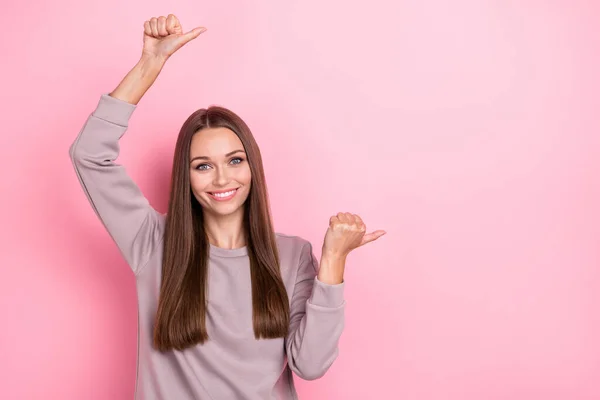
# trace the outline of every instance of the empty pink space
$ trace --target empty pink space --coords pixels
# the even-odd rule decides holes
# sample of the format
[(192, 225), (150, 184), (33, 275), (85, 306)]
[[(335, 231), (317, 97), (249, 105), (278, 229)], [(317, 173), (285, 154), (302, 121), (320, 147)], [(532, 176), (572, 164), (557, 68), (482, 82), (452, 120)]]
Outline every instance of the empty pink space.
[(600, 400), (600, 138), (599, 134), (600, 6), (592, 1), (313, 1), (178, 2), (170, 6), (160, 1), (74, 1), (58, 0), (3, 3), (2, 71), (0, 77), (2, 114), (1, 231), (0, 332), (0, 398), (10, 400), (125, 400), (134, 397), (137, 313), (134, 277), (84, 196), (68, 156), (68, 148), (103, 93), (113, 90), (139, 57), (144, 19), (174, 13), (187, 29), (205, 25), (209, 30), (176, 54), (140, 103), (123, 138), (119, 160), (159, 211), (166, 211), (172, 155), (177, 134), (189, 113), (211, 104), (226, 105), (247, 121), (261, 147), (276, 231), (307, 237), (319, 251), (330, 216), (340, 211), (360, 214), (369, 230), (385, 229), (385, 237), (350, 254), (346, 274), (346, 323), (338, 358), (324, 378), (309, 383), (296, 378), (300, 399), (505, 400)]

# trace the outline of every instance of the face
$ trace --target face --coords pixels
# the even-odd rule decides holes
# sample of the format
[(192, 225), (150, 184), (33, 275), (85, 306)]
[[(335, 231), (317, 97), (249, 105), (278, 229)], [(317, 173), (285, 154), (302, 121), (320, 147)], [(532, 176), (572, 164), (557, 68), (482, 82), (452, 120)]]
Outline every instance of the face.
[(203, 211), (219, 216), (231, 215), (237, 212), (243, 213), (243, 205), (249, 194), (251, 183), (251, 173), (246, 154), (242, 143), (237, 135), (228, 128), (205, 128), (193, 135), (190, 150), (190, 180), (193, 194), (203, 208)]

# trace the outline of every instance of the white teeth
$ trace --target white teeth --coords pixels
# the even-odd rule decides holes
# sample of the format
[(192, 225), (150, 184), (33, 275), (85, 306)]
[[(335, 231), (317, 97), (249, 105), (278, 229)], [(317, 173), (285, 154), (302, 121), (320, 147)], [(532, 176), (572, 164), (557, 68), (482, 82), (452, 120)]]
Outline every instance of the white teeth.
[(235, 193), (235, 190), (233, 190), (228, 192), (222, 193), (214, 193), (213, 196), (222, 198), (227, 197)]

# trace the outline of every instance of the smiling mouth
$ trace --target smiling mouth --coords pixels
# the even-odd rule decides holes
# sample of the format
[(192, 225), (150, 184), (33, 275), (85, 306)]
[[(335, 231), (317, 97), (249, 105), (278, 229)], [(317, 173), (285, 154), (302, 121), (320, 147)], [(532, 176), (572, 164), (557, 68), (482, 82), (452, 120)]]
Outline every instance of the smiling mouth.
[(237, 192), (239, 188), (229, 190), (225, 191), (213, 192), (207, 192), (212, 198), (218, 201), (221, 201), (228, 200), (234, 197)]

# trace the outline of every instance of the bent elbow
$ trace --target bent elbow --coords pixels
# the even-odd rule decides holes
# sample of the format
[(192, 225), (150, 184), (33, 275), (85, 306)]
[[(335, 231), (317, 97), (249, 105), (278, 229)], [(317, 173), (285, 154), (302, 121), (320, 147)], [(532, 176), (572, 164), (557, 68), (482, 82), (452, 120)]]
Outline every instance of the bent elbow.
[(336, 351), (331, 354), (329, 358), (325, 360), (305, 359), (292, 359), (289, 363), (291, 370), (299, 377), (304, 380), (310, 381), (318, 379), (324, 376), (331, 366), (337, 357), (338, 353), (337, 348)]

